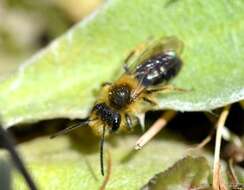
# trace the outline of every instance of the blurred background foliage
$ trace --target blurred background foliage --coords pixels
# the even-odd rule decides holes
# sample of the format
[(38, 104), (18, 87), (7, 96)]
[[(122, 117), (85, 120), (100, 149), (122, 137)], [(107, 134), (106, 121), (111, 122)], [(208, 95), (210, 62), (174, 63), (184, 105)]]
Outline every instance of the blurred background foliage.
[(93, 11), (104, 2), (101, 0), (46, 0), (37, 1), (27, 0), (1, 0), (0, 3), (0, 78), (15, 70), (20, 63), (25, 60), (40, 49), (48, 44), (53, 39), (59, 36), (74, 24)]
[[(33, 54), (48, 44), (55, 38), (61, 35), (77, 22), (92, 12), (104, 2), (104, 0), (43, 0), (39, 1), (27, 0), (1, 0), (0, 3), (0, 78), (5, 77), (15, 70), (18, 66), (21, 63)], [(198, 142), (207, 136), (212, 127), (209, 123), (205, 124), (206, 119), (203, 113), (188, 113), (184, 114), (180, 113), (174, 121), (170, 124), (169, 129), (174, 132), (182, 134), (188, 141), (190, 138), (191, 142)], [(240, 135), (240, 139), (243, 141), (244, 126), (243, 113), (243, 101), (241, 105), (237, 103), (232, 106), (232, 111), (228, 120), (227, 121), (227, 125), (232, 126), (231, 130)], [(243, 166), (243, 152), (239, 153), (241, 151), (232, 152), (228, 150), (222, 152), (227, 152), (226, 156), (227, 161), (231, 157), (237, 156), (242, 158), (240, 166)], [(160, 116), (161, 112), (156, 113), (154, 112), (147, 115), (151, 118), (147, 120), (150, 122)], [(10, 173), (5, 173), (8, 175), (0, 176), (9, 178), (7, 181), (5, 178), (0, 178), (0, 184), (2, 184), (1, 180), (6, 182), (6, 187), (10, 186), (10, 177)], [(4, 161), (0, 160), (0, 167), (0, 171), (9, 171), (6, 164), (1, 164)], [(25, 133), (25, 137), (27, 132), (15, 131), (16, 134), (20, 134)], [(17, 142), (26, 141), (21, 139), (21, 134)], [(38, 132), (42, 133), (41, 128), (38, 128)], [(209, 126), (207, 129), (200, 125)], [(31, 131), (33, 139), (33, 131)], [(226, 141), (225, 145), (229, 145)], [(183, 130), (182, 125), (185, 125)], [(181, 126), (178, 128), (175, 126)]]
[[(1, 0), (0, 3), (0, 79), (5, 77), (17, 69), (18, 65), (42, 48), (49, 44), (53, 39), (59, 36), (69, 29), (74, 24), (93, 11), (102, 3), (102, 0), (43, 0), (39, 1), (25, 0)], [(0, 176), (0, 180), (1, 188), (6, 189), (12, 189), (11, 184), (11, 179), (10, 175), (11, 171), (11, 167), (9, 161), (1, 159), (0, 162), (0, 171), (5, 174)]]

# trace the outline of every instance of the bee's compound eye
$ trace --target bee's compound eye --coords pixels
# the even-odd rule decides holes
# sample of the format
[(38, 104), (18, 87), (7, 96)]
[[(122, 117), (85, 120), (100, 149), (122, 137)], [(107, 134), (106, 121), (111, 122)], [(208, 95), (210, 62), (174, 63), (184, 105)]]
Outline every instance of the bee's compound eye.
[(112, 128), (112, 132), (113, 132), (117, 131), (120, 125), (121, 119), (121, 117), (119, 113), (115, 113), (113, 117)]

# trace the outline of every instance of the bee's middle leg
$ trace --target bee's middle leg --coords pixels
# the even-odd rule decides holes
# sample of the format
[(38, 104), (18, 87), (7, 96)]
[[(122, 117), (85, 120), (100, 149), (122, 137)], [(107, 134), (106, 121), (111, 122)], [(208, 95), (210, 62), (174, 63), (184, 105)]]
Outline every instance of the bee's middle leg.
[(126, 113), (125, 116), (126, 126), (128, 130), (132, 130), (132, 119), (130, 115)]
[(141, 99), (144, 99), (142, 100), (152, 105), (152, 106), (156, 106), (159, 104), (156, 102), (157, 101), (152, 98), (147, 96), (145, 96)]

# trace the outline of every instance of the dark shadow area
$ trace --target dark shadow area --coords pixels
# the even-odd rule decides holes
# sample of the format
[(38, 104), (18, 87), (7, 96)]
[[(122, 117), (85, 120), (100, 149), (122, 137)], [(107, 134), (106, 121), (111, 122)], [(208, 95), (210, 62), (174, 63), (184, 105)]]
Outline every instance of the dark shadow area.
[(241, 108), (240, 104), (233, 104), (231, 107), (230, 113), (227, 119), (226, 124), (227, 127), (230, 128), (231, 131), (240, 136), (243, 136), (244, 134), (244, 113), (243, 108)]
[[(211, 112), (192, 112), (178, 113), (174, 119), (168, 123), (167, 127), (158, 133), (154, 139), (155, 140), (166, 140), (173, 137), (171, 135), (167, 135), (168, 133), (177, 135), (175, 139), (184, 140), (185, 142), (193, 145), (201, 142), (204, 138), (210, 134), (214, 127), (220, 113), (222, 109), (218, 109)], [(13, 135), (16, 140), (17, 144), (23, 143), (42, 136), (49, 136), (69, 126), (72, 121), (83, 121), (81, 120), (72, 120), (61, 118), (59, 119), (47, 120), (32, 124), (23, 124), (9, 128), (8, 131)], [(92, 132), (90, 128), (82, 127), (81, 128), (73, 131), (69, 134), (72, 148), (84, 155), (90, 154), (99, 151), (99, 145), (100, 137), (95, 136)], [(227, 120), (226, 125), (229, 129), (231, 131), (240, 137), (244, 135), (244, 111), (238, 103), (232, 105), (229, 116)], [(143, 133), (140, 126), (136, 126), (132, 133), (114, 134), (106, 138), (106, 143), (113, 147), (118, 146), (118, 135), (120, 139), (128, 136), (135, 135), (139, 138)], [(230, 143), (223, 140), (222, 149), (222, 157), (228, 160), (231, 156), (235, 157), (236, 155), (243, 154), (243, 152), (237, 152), (236, 146), (234, 150)], [(146, 114), (145, 124), (147, 129), (160, 117), (163, 112), (161, 111), (151, 111)], [(127, 152), (120, 162), (123, 163), (128, 162), (136, 156), (136, 151), (132, 150)], [(213, 152), (214, 150), (214, 144), (215, 140), (213, 135), (211, 142), (207, 144), (206, 148)], [(243, 167), (243, 161), (239, 163)], [(133, 144), (130, 146), (133, 148)]]
[(68, 125), (69, 121), (70, 120), (66, 119), (60, 118), (61, 119), (46, 120), (31, 124), (24, 124), (13, 126), (9, 128), (8, 127), (8, 132), (11, 133), (14, 138), (15, 138), (16, 144), (18, 144), (30, 141), (38, 137), (46, 136), (50, 136), (58, 131), (63, 129)]
[(71, 132), (70, 135), (70, 140), (72, 144), (71, 147), (80, 152), (84, 154), (90, 154), (99, 151), (99, 149), (100, 137), (96, 136), (93, 134), (91, 129), (89, 128), (82, 128)]

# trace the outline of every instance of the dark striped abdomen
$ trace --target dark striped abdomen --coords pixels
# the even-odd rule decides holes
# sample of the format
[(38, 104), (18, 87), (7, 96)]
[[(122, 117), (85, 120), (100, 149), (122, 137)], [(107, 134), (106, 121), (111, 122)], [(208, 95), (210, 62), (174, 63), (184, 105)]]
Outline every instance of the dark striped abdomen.
[(182, 66), (182, 61), (176, 56), (174, 52), (169, 52), (167, 53), (163, 53), (155, 56), (147, 60), (143, 63), (137, 66), (135, 73), (135, 75), (138, 80), (138, 81), (142, 81), (142, 85), (146, 87), (148, 86), (152, 86), (167, 82), (178, 74)]

